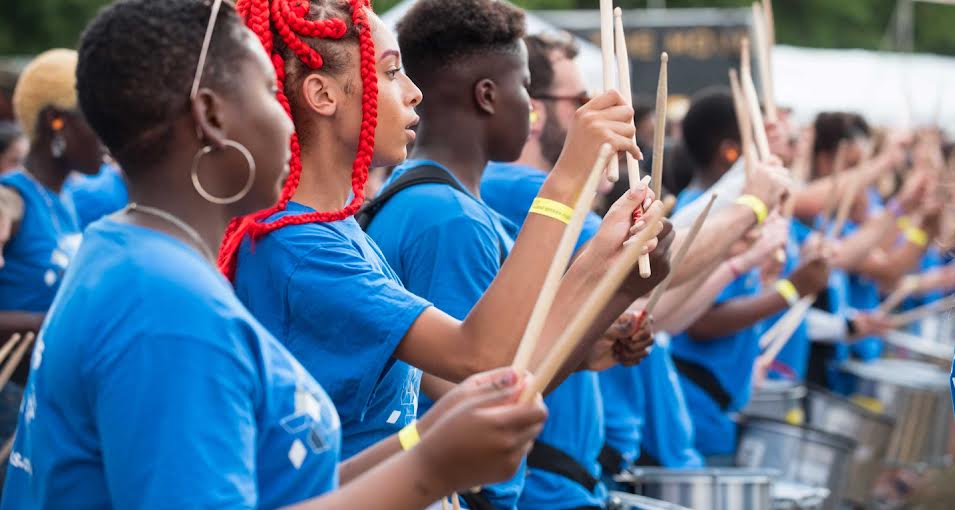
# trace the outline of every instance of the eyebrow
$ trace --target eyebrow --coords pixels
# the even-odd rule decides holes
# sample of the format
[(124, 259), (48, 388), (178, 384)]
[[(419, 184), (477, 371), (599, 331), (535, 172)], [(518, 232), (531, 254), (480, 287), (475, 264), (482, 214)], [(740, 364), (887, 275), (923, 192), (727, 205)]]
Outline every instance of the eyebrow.
[(400, 52), (397, 50), (386, 50), (382, 55), (379, 61), (381, 61), (390, 56), (394, 56), (400, 60)]

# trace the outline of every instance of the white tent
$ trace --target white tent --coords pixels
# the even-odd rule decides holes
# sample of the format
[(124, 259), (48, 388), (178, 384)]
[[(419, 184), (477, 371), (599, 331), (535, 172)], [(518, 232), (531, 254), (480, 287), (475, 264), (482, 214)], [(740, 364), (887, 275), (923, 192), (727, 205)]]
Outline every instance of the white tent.
[[(579, 50), (577, 61), (581, 68), (589, 90), (598, 91), (602, 89), (602, 68), (600, 48), (589, 41), (579, 37), (575, 37)], [(392, 29), (413, 4), (415, 0), (404, 0), (379, 16), (383, 22)], [(530, 12), (526, 12), (527, 34), (534, 34), (558, 31), (558, 27), (544, 21)], [(595, 9), (592, 13), (596, 23), (599, 17), (599, 12)]]

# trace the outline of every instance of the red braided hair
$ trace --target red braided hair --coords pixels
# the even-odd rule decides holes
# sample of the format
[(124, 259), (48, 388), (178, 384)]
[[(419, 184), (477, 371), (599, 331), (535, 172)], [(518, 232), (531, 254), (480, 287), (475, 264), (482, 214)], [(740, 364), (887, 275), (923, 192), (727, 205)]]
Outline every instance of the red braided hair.
[[(377, 118), (377, 76), (375, 66), (375, 50), (366, 9), (370, 9), (370, 0), (347, 0), (351, 8), (352, 25), (358, 29), (362, 94), (362, 119), (356, 156), (352, 168), (352, 189), (354, 197), (346, 207), (338, 211), (309, 213), (285, 216), (268, 224), (262, 221), (276, 212), (284, 210), (297, 189), (302, 171), (301, 152), (297, 133), (293, 133), (290, 142), (291, 155), (290, 172), (276, 204), (270, 208), (231, 221), (226, 230), (218, 257), (218, 268), (231, 280), (235, 275), (238, 248), (247, 234), (253, 240), (285, 226), (316, 222), (328, 222), (342, 220), (356, 213), (364, 202), (364, 188), (373, 156)], [(323, 57), (302, 38), (315, 38), (342, 39), (348, 30), (346, 24), (342, 19), (307, 20), (311, 0), (238, 0), (237, 9), (249, 28), (257, 35), (271, 59), (276, 72), (278, 88), (277, 98), (291, 118), (292, 110), (285, 92), (286, 61), (275, 47), (273, 36), (277, 35), (288, 49), (307, 67), (314, 70), (323, 67)]]

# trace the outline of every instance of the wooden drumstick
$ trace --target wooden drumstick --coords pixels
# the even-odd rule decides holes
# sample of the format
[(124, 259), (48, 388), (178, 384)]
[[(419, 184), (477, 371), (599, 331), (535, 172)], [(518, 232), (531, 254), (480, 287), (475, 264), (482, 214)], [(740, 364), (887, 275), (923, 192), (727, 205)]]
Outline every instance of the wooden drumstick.
[(451, 498), (452, 502), (452, 506), (453, 510), (461, 510), (461, 508), (458, 495), (457, 493), (453, 493)]
[(849, 213), (859, 191), (859, 180), (853, 176), (848, 179), (848, 190), (843, 194), (832, 229), (829, 232), (829, 238), (836, 239), (840, 237), (846, 222), (847, 222)]
[(538, 367), (533, 371), (535, 375), (534, 384), (527, 387), (521, 397), (521, 402), (526, 402), (545, 389), (572, 353), (597, 316), (604, 308), (627, 276), (632, 270), (645, 246), (662, 231), (662, 205), (651, 206), (644, 216), (647, 226), (635, 236), (626, 242), (623, 251), (598, 282), (576, 315), (557, 340), (553, 347)]
[(919, 286), (920, 280), (920, 276), (916, 275), (910, 275), (903, 278), (900, 283), (893, 291), (880, 305), (878, 311), (883, 314), (888, 314), (893, 310), (909, 295)]
[(745, 171), (747, 177), (751, 174), (758, 159), (754, 146), (753, 139), (753, 133), (751, 128), (749, 112), (742, 91), (737, 72), (734, 68), (729, 71), (731, 87), (738, 127), (740, 133), (742, 149), (744, 159)]
[(21, 337), (21, 333), (14, 333), (0, 349), (0, 365), (5, 360), (16, 344), (20, 341)]
[(759, 65), (760, 81), (766, 112), (766, 118), (774, 123), (778, 118), (774, 97), (771, 58), (771, 49), (773, 44), (769, 37), (768, 21), (765, 10), (761, 4), (757, 2), (752, 4), (753, 26), (753, 32)]
[(441, 510), (450, 510), (448, 504), (447, 499), (446, 497), (442, 497), (441, 500)]
[[(599, 4), (600, 8), (600, 38), (601, 44), (603, 88), (605, 93), (615, 88), (613, 72), (615, 67), (614, 58), (613, 9), (612, 4), (612, 0), (600, 0)], [(609, 181), (616, 182), (619, 178), (619, 162), (617, 157), (611, 158), (607, 167), (607, 177)]]
[[(619, 86), (619, 90), (627, 104), (632, 106), (632, 93), (630, 79), (629, 58), (622, 23), (622, 12), (619, 7), (614, 9), (614, 29)], [(632, 154), (626, 153), (626, 161), (630, 186), (632, 190), (640, 180), (639, 162)], [(640, 257), (638, 262), (640, 275), (645, 278), (651, 276), (651, 270), (648, 254)], [(636, 214), (635, 219), (642, 213), (642, 209)], [(637, 142), (633, 137), (634, 144)]]
[(662, 176), (664, 160), (664, 147), (666, 131), (668, 91), (668, 53), (662, 52), (660, 59), (660, 68), (656, 100), (656, 118), (654, 138), (651, 186), (657, 198), (661, 197), (662, 187)]
[(892, 323), (894, 327), (899, 327), (950, 309), (955, 308), (955, 296), (948, 297), (929, 304), (918, 307), (907, 312), (891, 316)]
[(786, 312), (779, 320), (777, 324), (782, 323), (776, 336), (772, 341), (772, 343), (763, 354), (759, 356), (758, 361), (762, 366), (767, 366), (772, 363), (804, 319), (815, 299), (815, 295), (803, 297)]
[(658, 285), (654, 289), (644, 309), (644, 316), (650, 316), (653, 310), (667, 289), (678, 268), (682, 262), (700, 230), (714, 202), (717, 197), (717, 193), (712, 193), (709, 201), (704, 209), (697, 217), (691, 227), (685, 241), (683, 241), (676, 253), (671, 259), (670, 267), (670, 271), (666, 278)]
[(528, 367), (554, 300), (562, 277), (573, 254), (573, 250), (580, 235), (586, 217), (592, 206), (600, 179), (609, 159), (614, 156), (612, 147), (608, 144), (603, 144), (599, 152), (597, 159), (577, 199), (571, 219), (565, 228), (547, 273), (519, 346), (512, 365), (518, 373), (523, 373)]
[(27, 348), (31, 345), (35, 337), (34, 332), (27, 332), (11, 356), (4, 364), (2, 370), (0, 370), (0, 388), (3, 388), (13, 374), (13, 373), (26, 352)]
[(741, 45), (741, 60), (740, 79), (743, 92), (749, 112), (760, 161), (766, 161), (771, 154), (767, 135), (758, 97), (752, 77), (751, 71), (749, 51), (749, 39), (743, 38)]

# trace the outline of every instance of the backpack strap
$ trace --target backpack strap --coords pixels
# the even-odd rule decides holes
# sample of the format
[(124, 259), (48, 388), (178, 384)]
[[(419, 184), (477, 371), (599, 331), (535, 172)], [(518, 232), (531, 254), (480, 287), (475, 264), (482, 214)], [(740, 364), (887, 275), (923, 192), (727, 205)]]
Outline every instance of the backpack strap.
[[(365, 203), (363, 207), (355, 214), (355, 218), (361, 228), (366, 231), (374, 219), (388, 201), (404, 189), (423, 184), (445, 184), (462, 193), (471, 196), (469, 192), (445, 169), (439, 166), (425, 163), (407, 171), (384, 188), (380, 192), (375, 198)], [(499, 262), (502, 266), (507, 255), (503, 241), (498, 238)]]

